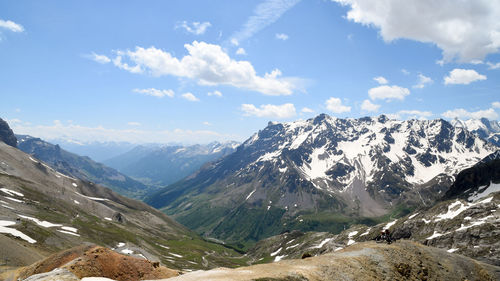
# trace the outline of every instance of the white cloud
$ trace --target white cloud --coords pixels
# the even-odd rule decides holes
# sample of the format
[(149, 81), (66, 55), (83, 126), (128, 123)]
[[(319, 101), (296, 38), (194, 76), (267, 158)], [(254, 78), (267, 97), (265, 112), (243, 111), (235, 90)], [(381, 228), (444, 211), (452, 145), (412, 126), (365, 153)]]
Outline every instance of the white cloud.
[(484, 75), (482, 75), (471, 69), (453, 69), (449, 74), (448, 76), (444, 77), (444, 83), (445, 85), (452, 84), (466, 84), (464, 85), (471, 84), (469, 83), (476, 81), (485, 80), (488, 78)]
[(384, 99), (388, 101), (393, 99), (404, 100), (405, 96), (409, 96), (410, 92), (407, 88), (400, 87), (395, 85), (392, 86), (384, 85), (383, 86), (379, 86), (374, 88), (371, 88), (368, 92), (369, 95), (372, 100), (380, 99)]
[(24, 31), (24, 27), (21, 25), (9, 20), (4, 20), (0, 19), (0, 28), (6, 29), (13, 32), (22, 32)]
[(312, 113), (316, 112), (314, 110), (307, 107), (303, 107), (301, 111), (303, 113)]
[(443, 117), (453, 119), (451, 118), (468, 119), (481, 119), (479, 118), (498, 119), (498, 115), (493, 108), (488, 109), (484, 110), (474, 111), (476, 112), (470, 112), (462, 108), (458, 108), (460, 109), (449, 110), (443, 113), (442, 115)]
[(487, 64), (489, 67), (489, 69), (499, 69), (500, 67), (500, 62), (493, 64), (495, 63), (487, 62)]
[(332, 112), (337, 113), (351, 112), (351, 107), (349, 106), (342, 105), (342, 101), (338, 98), (332, 97), (325, 102), (326, 108)]
[(411, 73), (409, 71), (405, 69), (401, 69), (401, 72), (406, 75), (409, 75)]
[(285, 41), (290, 37), (286, 34), (282, 33), (278, 33), (276, 34), (275, 35), (276, 39), (282, 40)]
[(375, 112), (379, 110), (380, 106), (381, 105), (374, 104), (367, 99), (362, 102), (361, 109), (368, 112)]
[(127, 125), (132, 126), (141, 126), (141, 123), (137, 122), (128, 122)]
[(111, 59), (104, 55), (100, 55), (93, 52), (91, 53), (93, 54), (86, 55), (84, 56), (92, 60), (101, 64), (106, 64), (112, 61), (111, 60)]
[(208, 143), (214, 141), (244, 140), (246, 136), (242, 136), (218, 133), (218, 132), (206, 130), (199, 130), (177, 129), (152, 131), (135, 128), (125, 129), (113, 129), (100, 126), (93, 127), (74, 124), (65, 124), (59, 121), (55, 121), (50, 125), (31, 125), (27, 122), (9, 122), (10, 126), (16, 134), (25, 134), (41, 138), (46, 140), (69, 139), (78, 141), (83, 143), (102, 142), (109, 142), (113, 141), (118, 142), (145, 143), (157, 143), (180, 142), (188, 144), (201, 143)]
[(432, 83), (434, 81), (431, 78), (426, 76), (422, 74), (418, 74), (419, 80), (417, 84), (412, 87), (421, 89), (423, 88), (428, 84)]
[(176, 25), (176, 28), (182, 28), (188, 32), (197, 35), (201, 35), (205, 33), (207, 29), (211, 26), (211, 22), (193, 22), (189, 23), (186, 21), (182, 21)]
[(498, 52), (500, 47), (500, 9), (498, 1), (461, 0), (417, 1), (383, 0), (376, 1), (370, 0), (332, 0), (341, 4), (350, 6), (347, 16), (348, 19), (361, 24), (378, 28), (383, 39), (388, 42), (401, 38), (436, 44), (443, 51), (443, 62), (449, 62), (457, 58), (460, 62), (469, 62), (473, 60), (483, 59), (486, 55)]
[(204, 121), (202, 124), (206, 126), (212, 126), (212, 123), (208, 122), (209, 121)]
[(231, 43), (234, 45), (239, 45), (233, 43), (240, 43), (247, 39), (251, 37), (258, 32), (269, 25), (275, 22), (287, 11), (296, 5), (301, 0), (265, 0), (256, 7), (252, 16), (251, 15), (240, 30), (239, 30), (231, 36)]
[(262, 105), (258, 108), (252, 104), (242, 104), (241, 109), (244, 113), (245, 116), (251, 116), (262, 117), (282, 119), (290, 118), (296, 116), (296, 110), (293, 104), (288, 103), (281, 105), (272, 105), (270, 104)]
[(236, 54), (239, 55), (245, 55), (247, 54), (245, 50), (245, 49), (240, 47), (240, 48), (237, 49)]
[(191, 93), (188, 92), (181, 95), (184, 99), (185, 99), (192, 102), (196, 102), (200, 101), (196, 96)]
[[(189, 78), (197, 80), (199, 84), (213, 86), (222, 84), (229, 85), (239, 88), (256, 91), (268, 95), (290, 95), (298, 86), (301, 79), (281, 77), (281, 71), (277, 69), (262, 76), (258, 76), (250, 61), (239, 61), (231, 59), (222, 49), (219, 45), (210, 44), (203, 42), (194, 41), (193, 43), (184, 45), (189, 54), (179, 59), (174, 57), (169, 53), (157, 48), (153, 47), (148, 48), (136, 47), (135, 51), (117, 51), (117, 56), (113, 60), (114, 64), (118, 67), (133, 73), (143, 73), (146, 71), (150, 73), (154, 76), (161, 76), (170, 75)], [(122, 60), (127, 59), (131, 61), (134, 65), (130, 65)]]
[(428, 111), (410, 110), (402, 110), (397, 113), (400, 115), (406, 115), (410, 118), (415, 119), (419, 119), (431, 117), (433, 115), (432, 112)]
[(500, 102), (496, 101), (497, 102), (494, 102), (491, 104), (493, 108), (500, 108)]
[(223, 95), (220, 91), (216, 90), (212, 92), (208, 92), (207, 95), (210, 96), (222, 97)]
[(162, 98), (165, 96), (172, 97), (170, 98), (174, 97), (174, 91), (169, 89), (167, 90), (161, 90), (153, 88), (148, 88), (150, 89), (133, 89), (133, 93), (134, 92), (150, 96), (159, 97), (157, 98)]
[(380, 84), (383, 85), (383, 84), (387, 84), (388, 82), (389, 81), (385, 78), (381, 76), (377, 77), (374, 77), (373, 80), (374, 80)]

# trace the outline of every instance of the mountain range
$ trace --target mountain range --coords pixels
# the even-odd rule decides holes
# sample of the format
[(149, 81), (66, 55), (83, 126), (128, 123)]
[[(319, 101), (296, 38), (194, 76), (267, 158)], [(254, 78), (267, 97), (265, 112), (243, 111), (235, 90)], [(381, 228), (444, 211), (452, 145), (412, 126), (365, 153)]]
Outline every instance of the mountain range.
[(390, 216), (403, 215), (420, 206), (431, 205), (446, 192), (458, 172), (475, 164), (483, 158), (496, 151), (497, 147), (464, 128), (455, 126), (444, 120), (391, 120), (384, 115), (374, 118), (342, 119), (323, 114), (311, 119), (287, 123), (270, 123), (263, 129), (244, 142), (234, 153), (207, 165), (191, 176), (167, 187), (147, 198), (146, 202), (174, 216), (178, 221), (204, 235), (214, 237), (245, 248), (248, 244), (289, 229), (330, 231), (338, 232), (351, 224), (360, 223), (373, 224)]
[(102, 162), (105, 164), (116, 169), (125, 174), (149, 185), (164, 186), (174, 183), (193, 173), (206, 163), (218, 159), (234, 152), (239, 143), (233, 141), (224, 143), (215, 142), (204, 145), (179, 146), (181, 145), (143, 145), (137, 146), (125, 153)]

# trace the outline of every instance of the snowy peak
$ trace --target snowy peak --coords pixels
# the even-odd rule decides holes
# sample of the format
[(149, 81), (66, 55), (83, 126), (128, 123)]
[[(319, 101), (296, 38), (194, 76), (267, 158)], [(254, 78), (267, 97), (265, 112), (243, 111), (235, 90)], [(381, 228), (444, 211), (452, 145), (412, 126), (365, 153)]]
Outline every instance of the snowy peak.
[(465, 121), (461, 120), (455, 118), (449, 122), (454, 126), (464, 128), (473, 133), (495, 145), (500, 146), (500, 121), (489, 120), (485, 118), (477, 119), (470, 119)]

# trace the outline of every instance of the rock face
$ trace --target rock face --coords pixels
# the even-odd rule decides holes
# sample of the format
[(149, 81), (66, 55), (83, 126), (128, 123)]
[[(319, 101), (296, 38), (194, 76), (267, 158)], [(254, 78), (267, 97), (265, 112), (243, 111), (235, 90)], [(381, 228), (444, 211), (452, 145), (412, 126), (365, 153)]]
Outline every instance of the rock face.
[(0, 142), (0, 256), (1, 272), (6, 266), (15, 267), (24, 266), (49, 255), (87, 242), (110, 248), (115, 248), (118, 252), (162, 263), (170, 268), (181, 269), (196, 269), (245, 264), (246, 258), (228, 248), (202, 240), (198, 235), (173, 220), (163, 213), (139, 201), (124, 197), (102, 186), (74, 178), (56, 171), (48, 165), (17, 149)]
[(431, 205), (442, 196), (452, 182), (453, 176), (461, 170), (469, 167), (496, 150), (494, 146), (463, 128), (455, 127), (443, 120), (424, 121), (420, 120), (397, 121), (381, 116), (377, 118), (339, 119), (322, 114), (313, 119), (288, 123), (271, 123), (242, 144), (235, 153), (205, 167), (189, 178), (167, 187), (145, 201), (173, 215), (181, 223), (201, 233), (230, 242), (255, 241), (291, 229), (339, 232), (352, 221), (370, 223), (375, 221), (363, 218), (380, 216), (393, 212), (408, 212), (413, 208), (424, 205)]
[(218, 159), (234, 152), (239, 143), (235, 142), (220, 143), (215, 142), (205, 145), (179, 146), (138, 146), (128, 152), (108, 160), (104, 161), (105, 164), (142, 181), (149, 184), (164, 186), (174, 183), (188, 176), (200, 168), (204, 164)]
[(104, 185), (121, 194), (129, 197), (139, 199), (152, 190), (152, 188), (121, 173), (112, 168), (106, 166), (100, 163), (98, 163), (87, 157), (77, 155), (60, 148), (60, 145), (55, 145), (40, 139), (25, 135), (18, 135), (19, 142), (18, 148), (26, 153), (30, 154), (34, 157), (43, 161), (59, 172), (70, 176)]
[(303, 259), (281, 261), (269, 264), (256, 265), (235, 269), (218, 269), (189, 273), (167, 280), (178, 281), (205, 280), (295, 280), (299, 281), (314, 280), (461, 280), (500, 280), (500, 267), (485, 264), (466, 257), (449, 253), (443, 250), (425, 246), (407, 241), (401, 241), (392, 245), (378, 244), (371, 242), (360, 243), (334, 253)]
[(132, 281), (149, 279), (151, 280), (174, 277), (180, 275), (177, 271), (169, 269), (156, 263), (146, 260), (119, 254), (107, 248), (92, 245), (75, 247), (53, 255), (32, 265), (20, 269), (7, 279), (16, 280), (28, 280), (32, 281), (39, 280), (79, 280), (85, 277), (101, 277), (108, 278), (119, 281)]
[(17, 140), (13, 132), (9, 126), (7, 122), (0, 118), (0, 141), (1, 141), (13, 147), (16, 147), (17, 145)]
[(462, 127), (476, 134), (482, 138), (497, 146), (500, 146), (500, 121), (489, 120), (485, 118), (479, 119), (470, 119), (466, 121), (455, 119), (451, 121), (451, 124), (458, 127)]

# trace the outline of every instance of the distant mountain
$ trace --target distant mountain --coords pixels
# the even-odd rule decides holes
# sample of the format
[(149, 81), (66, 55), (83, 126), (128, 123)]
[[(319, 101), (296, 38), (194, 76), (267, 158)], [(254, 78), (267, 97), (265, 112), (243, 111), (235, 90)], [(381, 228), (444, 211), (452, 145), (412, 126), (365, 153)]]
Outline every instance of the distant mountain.
[(75, 154), (62, 149), (59, 145), (55, 145), (35, 137), (24, 135), (18, 135), (18, 148), (23, 151), (45, 162), (58, 171), (64, 174), (77, 178), (93, 182), (104, 185), (121, 194), (133, 198), (141, 198), (146, 194), (152, 190), (152, 188), (121, 173), (112, 168), (106, 166), (100, 163), (94, 161), (88, 157)]
[(68, 139), (51, 139), (47, 142), (55, 143), (59, 144), (62, 148), (70, 152), (83, 156), (87, 156), (96, 161), (101, 163), (105, 160), (115, 157), (124, 153), (130, 150), (136, 146), (136, 144), (125, 142), (87, 142), (85, 143)]
[(500, 147), (500, 121), (489, 120), (485, 118), (480, 119), (471, 119), (464, 121), (457, 119), (451, 120), (450, 122), (453, 126), (462, 127), (476, 134), (482, 138)]
[(234, 152), (239, 143), (235, 142), (231, 142), (221, 143), (215, 142), (205, 145), (179, 146), (172, 146), (166, 145), (162, 146), (148, 145), (144, 145), (138, 146), (126, 153), (108, 160), (104, 161), (105, 164), (118, 170), (145, 183), (155, 185), (164, 186), (178, 181), (198, 170), (204, 164), (218, 159)]
[(444, 120), (390, 120), (383, 115), (377, 118), (341, 119), (322, 114), (313, 119), (287, 123), (272, 123), (239, 146), (236, 152), (204, 167), (192, 176), (163, 189), (145, 200), (150, 204), (174, 216), (178, 221), (200, 233), (246, 247), (246, 242), (253, 241), (292, 229), (338, 232), (354, 223), (376, 223), (381, 216), (406, 214), (413, 208), (424, 205), (430, 206), (444, 194), (458, 172), (473, 165), (497, 149), (493, 146), (464, 128), (455, 127)]
[[(124, 197), (102, 186), (64, 174), (53, 169), (46, 163), (0, 141), (0, 256), (1, 272), (9, 268), (29, 265), (61, 250), (90, 243), (114, 249), (116, 252), (156, 262), (160, 262), (170, 268), (186, 270), (242, 265), (247, 259), (234, 251), (221, 245), (208, 242), (167, 216), (142, 202)], [(73, 255), (63, 255), (56, 267), (78, 257)], [(52, 269), (39, 264), (35, 269), (39, 272)], [(118, 262), (118, 259), (108, 259), (107, 262)], [(92, 253), (91, 259), (97, 258), (97, 253)], [(126, 276), (127, 266), (121, 268)], [(7, 280), (0, 274), (0, 280)], [(57, 278), (49, 280), (62, 280)]]
[(0, 141), (1, 141), (11, 146), (16, 147), (17, 143), (17, 140), (13, 132), (9, 126), (7, 122), (0, 118)]

